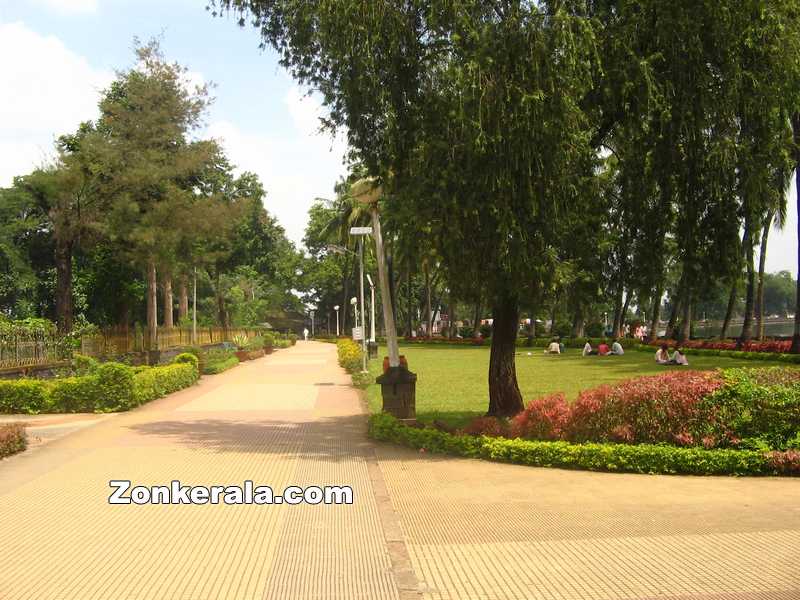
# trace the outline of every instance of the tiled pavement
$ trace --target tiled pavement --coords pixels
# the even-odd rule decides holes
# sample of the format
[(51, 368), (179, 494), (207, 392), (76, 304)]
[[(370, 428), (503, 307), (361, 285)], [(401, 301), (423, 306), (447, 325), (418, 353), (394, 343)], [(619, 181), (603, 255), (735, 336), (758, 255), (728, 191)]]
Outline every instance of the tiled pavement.
[[(303, 344), (247, 364), (135, 411), (105, 419), (0, 464), (0, 600), (255, 599), (376, 598), (590, 600), (800, 600), (800, 480), (779, 479), (654, 477), (558, 471), (429, 456), (366, 441), (360, 401), (335, 363), (335, 348), (322, 344)], [(143, 485), (167, 484), (174, 478), (190, 484), (239, 484), (247, 478), (280, 490), (289, 485), (352, 485), (356, 496), (353, 506), (158, 506), (112, 506), (107, 503), (109, 479), (128, 479)]]

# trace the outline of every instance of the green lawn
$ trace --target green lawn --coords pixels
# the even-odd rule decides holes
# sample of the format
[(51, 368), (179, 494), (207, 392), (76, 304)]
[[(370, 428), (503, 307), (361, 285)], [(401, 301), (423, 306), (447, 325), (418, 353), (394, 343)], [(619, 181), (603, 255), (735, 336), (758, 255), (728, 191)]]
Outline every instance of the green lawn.
[[(401, 353), (407, 357), (411, 371), (417, 373), (416, 406), (418, 418), (423, 421), (440, 419), (454, 426), (460, 426), (477, 416), (485, 414), (488, 406), (488, 377), (489, 347), (418, 346), (401, 346)], [(654, 362), (654, 352), (628, 351), (623, 357), (582, 357), (579, 349), (568, 349), (564, 355), (544, 355), (541, 349), (533, 349), (519, 348), (517, 352), (517, 371), (520, 388), (525, 402), (548, 393), (563, 392), (573, 400), (582, 389), (643, 375), (663, 373), (667, 369), (681, 369), (681, 367), (659, 366)], [(690, 368), (704, 370), (717, 368), (746, 366), (757, 367), (780, 365), (786, 367), (785, 363), (733, 359), (720, 357), (689, 355)], [(370, 411), (380, 412), (382, 403), (379, 385), (373, 384), (367, 389)], [(384, 347), (379, 350), (380, 360), (371, 360), (370, 369), (374, 376), (380, 375), (382, 357), (386, 354)]]

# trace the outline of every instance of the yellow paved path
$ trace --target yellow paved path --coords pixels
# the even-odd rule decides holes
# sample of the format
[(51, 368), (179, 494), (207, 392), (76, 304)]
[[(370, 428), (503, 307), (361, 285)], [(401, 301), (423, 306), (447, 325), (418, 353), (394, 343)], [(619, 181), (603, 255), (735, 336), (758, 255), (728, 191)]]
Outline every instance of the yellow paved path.
[[(374, 598), (596, 600), (800, 600), (800, 481), (787, 479), (649, 477), (546, 470), (424, 455), (367, 441), (362, 406), (346, 375), (336, 365), (334, 346), (301, 342), (295, 347), (241, 366), (130, 413), (116, 415), (0, 463), (0, 600), (257, 599)], [(354, 505), (228, 506), (108, 505), (109, 479), (128, 479), (138, 484), (240, 485), (247, 479), (272, 486), (279, 494), (288, 485), (352, 485), (355, 495)]]

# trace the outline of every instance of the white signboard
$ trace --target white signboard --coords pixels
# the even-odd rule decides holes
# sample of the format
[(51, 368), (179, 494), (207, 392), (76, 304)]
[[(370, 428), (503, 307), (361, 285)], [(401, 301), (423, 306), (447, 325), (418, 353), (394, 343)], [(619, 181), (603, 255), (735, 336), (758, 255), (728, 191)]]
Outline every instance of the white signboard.
[(363, 332), (362, 327), (354, 327), (352, 332), (352, 336), (354, 341), (361, 341), (363, 338)]
[(367, 235), (372, 234), (372, 227), (351, 227), (349, 233), (352, 235)]

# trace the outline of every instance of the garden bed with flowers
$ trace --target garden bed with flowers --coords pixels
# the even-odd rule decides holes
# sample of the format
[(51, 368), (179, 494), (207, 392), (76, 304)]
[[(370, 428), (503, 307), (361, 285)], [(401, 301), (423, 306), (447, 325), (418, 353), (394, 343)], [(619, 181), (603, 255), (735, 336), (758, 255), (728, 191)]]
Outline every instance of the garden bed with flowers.
[(561, 394), (550, 394), (530, 402), (523, 412), (508, 420), (480, 417), (458, 431), (407, 427), (385, 415), (373, 415), (370, 428), (373, 436), (433, 452), (443, 452), (541, 466), (650, 473), (785, 475), (800, 475), (800, 369), (774, 367), (757, 369), (739, 368), (710, 371), (673, 371), (590, 388), (580, 393), (572, 403)]

